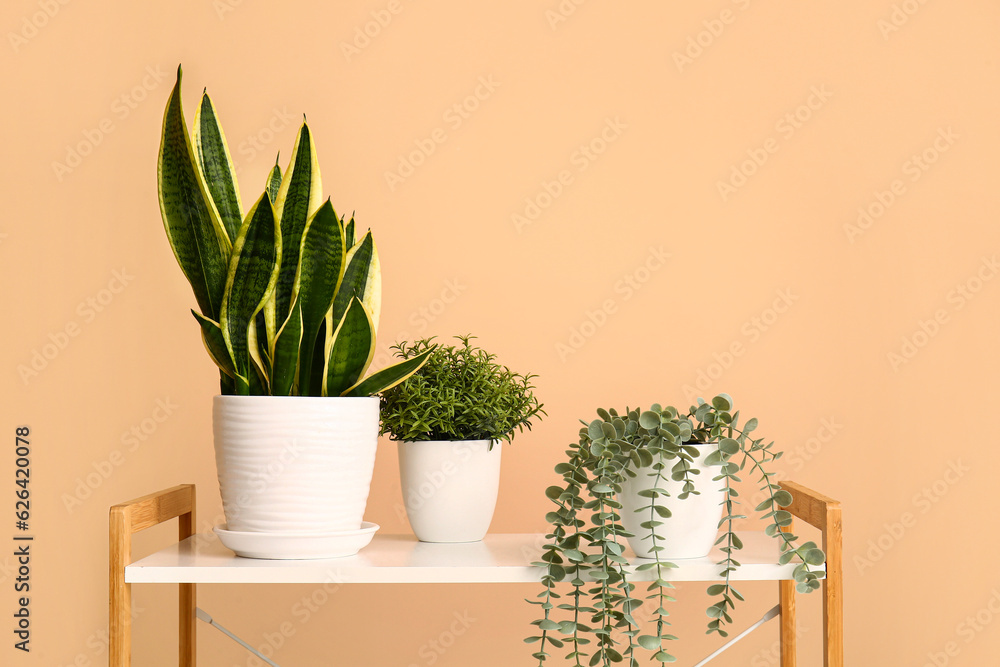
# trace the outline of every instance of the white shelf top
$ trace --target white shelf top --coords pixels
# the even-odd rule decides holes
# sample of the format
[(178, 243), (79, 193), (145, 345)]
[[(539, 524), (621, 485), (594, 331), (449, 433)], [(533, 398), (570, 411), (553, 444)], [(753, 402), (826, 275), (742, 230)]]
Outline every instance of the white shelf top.
[[(356, 555), (343, 558), (319, 560), (263, 560), (238, 557), (220, 543), (214, 534), (199, 534), (172, 545), (125, 567), (125, 581), (129, 583), (508, 583), (540, 581), (542, 569), (529, 564), (539, 560), (545, 540), (543, 534), (489, 534), (482, 542), (455, 544), (435, 544), (418, 542), (412, 535), (376, 535), (372, 543)], [(778, 540), (758, 532), (737, 532), (745, 547), (735, 557), (741, 564), (731, 579), (740, 581), (791, 579), (795, 564), (778, 565)], [(716, 550), (706, 558), (675, 560), (679, 568), (667, 570), (665, 578), (672, 581), (717, 581), (723, 554)], [(633, 573), (632, 581), (651, 580), (651, 571)], [(651, 561), (637, 559), (632, 555), (632, 564)]]

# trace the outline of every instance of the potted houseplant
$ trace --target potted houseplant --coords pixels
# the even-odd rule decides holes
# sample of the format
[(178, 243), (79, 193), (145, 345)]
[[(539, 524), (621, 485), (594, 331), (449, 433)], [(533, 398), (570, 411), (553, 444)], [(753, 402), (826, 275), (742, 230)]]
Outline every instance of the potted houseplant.
[[(709, 632), (725, 636), (736, 601), (743, 599), (730, 582), (742, 544), (733, 529), (733, 521), (743, 518), (734, 486), (742, 469), (755, 476), (767, 498), (755, 508), (768, 523), (765, 532), (780, 541), (782, 564), (798, 560), (794, 573), (798, 590), (806, 593), (819, 587), (818, 575), (808, 567), (825, 563), (825, 555), (812, 541), (796, 546), (797, 537), (781, 529), (791, 524), (791, 514), (781, 508), (791, 503), (791, 496), (771, 481), (768, 465), (782, 454), (753, 434), (758, 424), (755, 418), (742, 423), (730, 397), (721, 393), (709, 403), (700, 400), (686, 412), (654, 404), (649, 410), (598, 410), (598, 419), (583, 423), (578, 441), (567, 450), (568, 459), (555, 466), (564, 483), (547, 488), (546, 495), (558, 508), (545, 516), (551, 527), (539, 566), (544, 568), (542, 593), (531, 603), (540, 606), (543, 617), (533, 622), (541, 632), (525, 639), (540, 644), (534, 656), (542, 665), (550, 656), (549, 649), (569, 647), (567, 658), (577, 665), (638, 664), (639, 650), (648, 650), (656, 663), (674, 662), (664, 643), (675, 638), (667, 633), (666, 606), (672, 586), (665, 575), (673, 559), (706, 555), (713, 545), (721, 545), (720, 582), (709, 586), (708, 594), (719, 599), (707, 609)], [(652, 581), (645, 596), (637, 595), (631, 574), (651, 570)], [(654, 629), (648, 634), (641, 634), (638, 609), (645, 603), (656, 607), (648, 614)], [(648, 561), (632, 568), (625, 554), (626, 543)], [(556, 591), (558, 582), (567, 582), (572, 591), (567, 595)], [(685, 528), (679, 533), (670, 529), (675, 520)], [(572, 601), (557, 605), (554, 601), (561, 596)], [(713, 496), (710, 502), (700, 502), (700, 496)], [(560, 610), (568, 614), (566, 621), (558, 618)], [(700, 533), (691, 539), (686, 530)]]
[(532, 420), (546, 414), (533, 393), (532, 375), (521, 375), (496, 362), (496, 356), (472, 344), (472, 336), (456, 336), (459, 345), (435, 345), (432, 338), (394, 345), (395, 355), (405, 361), (426, 357), (426, 362), (409, 378), (382, 393), (381, 432), (398, 442), (402, 491), (408, 519), (418, 539), (428, 542), (474, 542), (485, 537), (495, 509), (500, 478), (501, 441), (510, 443), (516, 433), (532, 426)]
[[(228, 531), (278, 536), (290, 533), (331, 537), (360, 530), (373, 469), (378, 430), (378, 393), (405, 379), (427, 359), (427, 354), (412, 357), (366, 377), (374, 352), (381, 297), (380, 261), (370, 230), (357, 240), (355, 222), (337, 215), (329, 198), (323, 199), (320, 173), (311, 131), (303, 121), (284, 174), (276, 164), (255, 201), (245, 214), (225, 137), (209, 95), (204, 92), (195, 118), (193, 136), (188, 132), (181, 103), (181, 68), (166, 107), (158, 159), (158, 189), (162, 218), (173, 252), (195, 294), (199, 310), (192, 310), (210, 358), (219, 367), (221, 392), (214, 400), (213, 416), (217, 466)], [(315, 557), (335, 555), (320, 548)]]

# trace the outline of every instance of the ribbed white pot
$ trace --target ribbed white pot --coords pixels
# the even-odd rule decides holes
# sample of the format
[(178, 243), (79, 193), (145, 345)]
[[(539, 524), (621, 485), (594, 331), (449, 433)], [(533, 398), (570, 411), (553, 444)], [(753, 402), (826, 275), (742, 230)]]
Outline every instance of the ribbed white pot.
[(220, 488), (228, 531), (328, 533), (360, 529), (373, 473), (379, 426), (379, 398), (240, 396), (215, 396), (213, 408), (215, 450)]
[(493, 516), (498, 495), (502, 444), (496, 440), (490, 449), (490, 440), (470, 441), (436, 441), (398, 442), (401, 483), (404, 503), (410, 524), (418, 539), (425, 542), (453, 543), (480, 541), (486, 535)]
[[(716, 444), (694, 445), (700, 451), (692, 464), (701, 473), (692, 477), (695, 487), (701, 494), (693, 494), (682, 500), (678, 498), (684, 483), (670, 479), (670, 469), (677, 459), (665, 460), (666, 466), (662, 479), (657, 480), (651, 465), (637, 469), (638, 475), (623, 484), (619, 499), (623, 506), (620, 513), (623, 527), (635, 536), (626, 538), (636, 555), (642, 558), (654, 558), (652, 533), (656, 535), (655, 544), (665, 550), (658, 552), (660, 560), (695, 558), (708, 556), (718, 535), (725, 494), (723, 482), (711, 480), (718, 475), (719, 465), (707, 466), (703, 462), (706, 455), (717, 448)], [(653, 502), (670, 510), (670, 518), (651, 517), (649, 507), (652, 499), (640, 496), (638, 492), (655, 487), (667, 490), (671, 496), (656, 498)], [(663, 523), (652, 531), (639, 525), (652, 518)]]

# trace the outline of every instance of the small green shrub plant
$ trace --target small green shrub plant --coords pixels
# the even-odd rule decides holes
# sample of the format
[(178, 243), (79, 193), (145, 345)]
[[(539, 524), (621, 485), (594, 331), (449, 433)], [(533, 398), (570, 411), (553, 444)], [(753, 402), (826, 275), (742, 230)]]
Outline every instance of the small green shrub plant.
[(393, 346), (395, 356), (405, 361), (427, 357), (422, 366), (404, 381), (381, 393), (381, 432), (399, 441), (421, 441), (502, 440), (509, 443), (516, 433), (531, 428), (533, 419), (540, 419), (546, 413), (535, 396), (532, 381), (537, 376), (517, 373), (496, 361), (496, 356), (472, 344), (473, 335), (455, 336), (461, 343), (454, 345), (435, 344), (432, 337), (409, 343), (405, 341)]
[[(752, 418), (742, 424), (729, 395), (720, 394), (707, 403), (701, 399), (685, 413), (655, 404), (647, 410), (597, 410), (598, 418), (582, 424), (578, 441), (566, 451), (567, 459), (554, 468), (563, 481), (544, 492), (557, 507), (545, 516), (551, 527), (539, 566), (544, 568), (541, 594), (529, 603), (540, 606), (541, 617), (532, 623), (538, 629), (524, 641), (539, 644), (533, 655), (541, 666), (551, 657), (550, 649), (568, 649), (564, 658), (572, 665), (639, 665), (642, 650), (651, 654), (652, 661), (663, 664), (676, 661), (665, 646), (670, 639), (667, 604), (672, 600), (667, 571), (677, 566), (663, 559), (654, 529), (670, 519), (670, 510), (654, 500), (670, 494), (660, 484), (668, 478), (683, 483), (678, 501), (698, 493), (693, 479), (702, 472), (693, 465), (699, 453), (694, 444), (715, 444), (703, 463), (720, 471), (711, 479), (725, 489), (718, 544), (724, 557), (719, 564), (722, 581), (708, 586), (708, 594), (717, 599), (707, 610), (709, 632), (725, 636), (736, 601), (744, 600), (730, 579), (740, 564), (736, 557), (743, 546), (732, 525), (743, 518), (735, 485), (743, 473), (754, 476), (767, 498), (753, 509), (767, 522), (765, 532), (779, 541), (782, 565), (795, 560), (794, 576), (799, 592), (808, 592), (820, 587), (817, 573), (809, 567), (824, 564), (826, 555), (812, 541), (796, 546), (797, 536), (782, 529), (792, 524), (792, 515), (784, 509), (793, 499), (772, 480), (768, 465), (782, 456), (771, 443), (752, 436), (759, 422)], [(652, 469), (650, 488), (639, 493), (650, 505), (638, 509), (646, 519), (640, 526), (649, 533), (655, 558), (633, 567), (624, 554), (628, 534), (622, 526), (618, 496), (626, 479), (635, 477), (639, 468), (648, 466)], [(638, 591), (634, 578), (640, 574), (643, 580), (651, 579), (645, 591)], [(647, 614), (636, 613), (644, 604), (655, 608)], [(559, 593), (558, 583), (567, 582), (569, 593)], [(645, 635), (641, 618), (652, 627)]]

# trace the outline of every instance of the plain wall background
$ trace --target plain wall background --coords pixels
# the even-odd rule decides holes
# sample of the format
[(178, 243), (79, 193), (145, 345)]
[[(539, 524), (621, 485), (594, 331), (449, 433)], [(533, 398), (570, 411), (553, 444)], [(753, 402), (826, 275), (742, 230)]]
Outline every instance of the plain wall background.
[[(507, 449), (494, 532), (541, 532), (553, 466), (596, 406), (689, 405), (692, 384), (706, 397), (724, 390), (788, 452), (779, 471), (843, 502), (846, 533), (846, 652), (848, 665), (991, 665), (1000, 649), (992, 487), (1000, 457), (996, 448), (997, 213), (999, 6), (987, 0), (782, 3), (747, 0), (688, 3), (377, 1), (268, 3), (252, 0), (162, 2), (9, 0), (0, 12), (2, 68), (0, 265), (5, 305), (3, 423), (12, 442), (15, 425), (30, 425), (33, 445), (33, 650), (28, 656), (12, 649), (12, 548), (0, 548), (1, 663), (52, 666), (106, 664), (107, 506), (182, 482), (198, 483), (201, 531), (222, 520), (211, 441), (211, 400), (218, 382), (188, 310), (195, 302), (166, 242), (157, 206), (155, 164), (162, 112), (178, 61), (185, 65), (184, 99), (189, 123), (202, 87), (208, 85), (227, 133), (249, 206), (280, 149), (287, 157), (303, 112), (314, 131), (327, 195), (374, 231), (385, 270), (380, 350), (399, 338), (471, 332), (515, 370), (535, 373), (549, 417)], [(242, 588), (205, 586), (199, 604), (255, 645), (276, 644), (279, 665), (529, 665), (533, 586), (347, 586), (329, 595), (310, 586)], [(136, 666), (174, 665), (174, 588), (137, 586)], [(367, 517), (388, 532), (405, 532), (394, 445), (380, 447)], [(704, 636), (704, 586), (687, 585), (674, 605), (680, 664), (692, 664), (719, 643)], [(776, 665), (773, 622), (716, 664)], [(200, 658), (205, 665), (255, 665), (226, 638), (201, 625)], [(818, 664), (819, 597), (803, 599), (803, 665)], [(749, 624), (776, 602), (774, 585), (747, 585), (737, 624)], [(13, 533), (13, 446), (0, 459), (3, 535)], [(440, 127), (445, 138), (400, 184), (386, 179)], [(137, 537), (140, 556), (173, 539), (172, 525)]]

